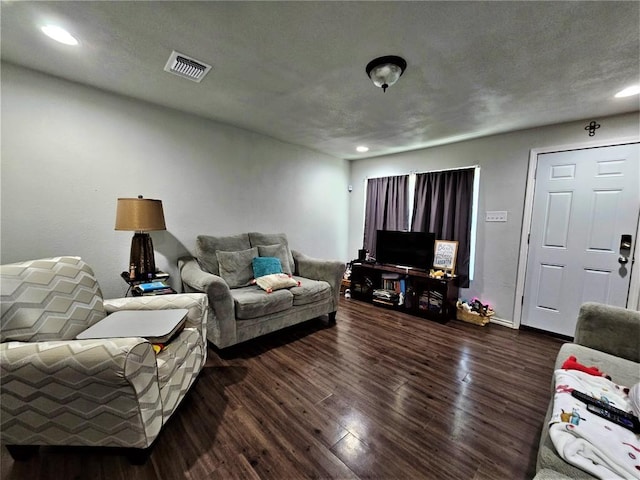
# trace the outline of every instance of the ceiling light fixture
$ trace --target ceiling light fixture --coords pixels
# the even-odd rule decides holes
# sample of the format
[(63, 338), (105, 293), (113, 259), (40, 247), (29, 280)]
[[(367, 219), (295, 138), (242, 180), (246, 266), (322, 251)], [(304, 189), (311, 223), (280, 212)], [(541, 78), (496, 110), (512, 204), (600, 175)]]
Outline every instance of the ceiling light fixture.
[(355, 150), (361, 153), (364, 153), (369, 151), (369, 148), (365, 146), (357, 146)]
[(406, 69), (407, 65), (405, 60), (397, 56), (384, 56), (375, 59), (368, 63), (366, 67), (366, 72), (369, 77), (377, 87), (381, 87), (385, 93), (388, 87), (396, 83), (397, 81)]
[(626, 88), (615, 94), (615, 97), (618, 98), (627, 97), (640, 94), (640, 85), (635, 85)]
[(60, 27), (52, 25), (48, 25), (41, 27), (42, 32), (49, 37), (57, 41), (66, 45), (72, 45), (70, 46), (78, 45), (78, 40), (74, 37), (67, 31)]

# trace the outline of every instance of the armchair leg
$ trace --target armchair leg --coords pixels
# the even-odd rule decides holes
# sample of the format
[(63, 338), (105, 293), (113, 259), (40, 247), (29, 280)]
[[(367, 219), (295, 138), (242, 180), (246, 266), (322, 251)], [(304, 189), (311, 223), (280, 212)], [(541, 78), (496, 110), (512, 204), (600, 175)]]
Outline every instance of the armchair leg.
[(35, 445), (6, 445), (6, 447), (14, 461), (27, 461), (38, 452), (39, 446)]
[(144, 465), (147, 461), (151, 454), (153, 445), (144, 449), (136, 448), (132, 448), (128, 449), (126, 456), (130, 464), (135, 465)]
[(337, 311), (333, 311), (335, 312), (330, 312), (328, 315), (328, 321), (329, 325), (335, 325), (336, 323), (336, 319)]

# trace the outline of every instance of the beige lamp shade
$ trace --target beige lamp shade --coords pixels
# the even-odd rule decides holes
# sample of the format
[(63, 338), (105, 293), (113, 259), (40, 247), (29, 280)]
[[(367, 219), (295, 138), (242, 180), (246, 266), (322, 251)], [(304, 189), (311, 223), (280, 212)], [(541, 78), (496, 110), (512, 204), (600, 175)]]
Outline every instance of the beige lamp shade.
[(149, 199), (140, 198), (118, 198), (117, 207), (115, 230), (134, 231), (142, 232), (160, 230), (166, 230), (166, 228), (161, 200)]
[(156, 272), (153, 245), (151, 236), (145, 232), (157, 230), (166, 230), (162, 204), (161, 200), (139, 198), (118, 198), (117, 206), (115, 230), (135, 231), (131, 245), (129, 269), (129, 279), (148, 280), (153, 279)]

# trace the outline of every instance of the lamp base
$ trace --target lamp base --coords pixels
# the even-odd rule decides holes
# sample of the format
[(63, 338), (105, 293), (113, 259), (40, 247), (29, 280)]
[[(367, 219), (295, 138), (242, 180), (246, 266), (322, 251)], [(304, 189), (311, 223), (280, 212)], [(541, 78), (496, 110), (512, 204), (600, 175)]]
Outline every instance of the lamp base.
[(136, 280), (152, 279), (156, 271), (153, 245), (151, 237), (148, 233), (136, 232), (132, 239), (130, 257), (130, 268), (132, 264), (135, 268), (135, 276)]

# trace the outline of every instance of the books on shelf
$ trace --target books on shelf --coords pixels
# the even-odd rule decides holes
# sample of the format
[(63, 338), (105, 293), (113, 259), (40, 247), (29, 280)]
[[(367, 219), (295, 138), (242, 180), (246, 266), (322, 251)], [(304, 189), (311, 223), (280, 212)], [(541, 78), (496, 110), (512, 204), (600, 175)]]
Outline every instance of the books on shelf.
[(150, 292), (150, 291), (162, 289), (167, 287), (167, 286), (164, 282), (160, 281), (155, 281), (151, 282), (138, 284), (135, 288), (143, 293)]
[(166, 287), (168, 288), (154, 290), (146, 293), (142, 293), (143, 296), (162, 295), (169, 294), (173, 294), (177, 293), (173, 288), (169, 287)]
[[(400, 277), (400, 275), (396, 274), (382, 274), (382, 289), (393, 291), (399, 294), (401, 293), (404, 295), (406, 292), (406, 283), (405, 279)], [(392, 275), (388, 277), (387, 275)]]
[(152, 281), (154, 282), (142, 283), (134, 286), (133, 288), (135, 292), (139, 295), (163, 295), (169, 293), (176, 293), (170, 286), (165, 283), (161, 281)]

